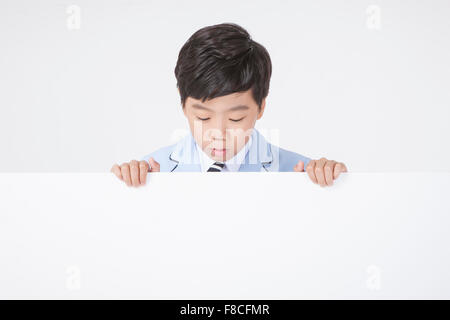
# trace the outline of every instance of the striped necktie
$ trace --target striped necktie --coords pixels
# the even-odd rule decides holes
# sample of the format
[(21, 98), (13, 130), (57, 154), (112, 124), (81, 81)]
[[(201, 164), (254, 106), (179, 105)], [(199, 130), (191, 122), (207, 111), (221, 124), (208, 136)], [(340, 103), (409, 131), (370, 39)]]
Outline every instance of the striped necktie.
[(225, 163), (217, 161), (215, 163), (211, 165), (211, 167), (206, 171), (209, 172), (221, 172), (225, 164)]

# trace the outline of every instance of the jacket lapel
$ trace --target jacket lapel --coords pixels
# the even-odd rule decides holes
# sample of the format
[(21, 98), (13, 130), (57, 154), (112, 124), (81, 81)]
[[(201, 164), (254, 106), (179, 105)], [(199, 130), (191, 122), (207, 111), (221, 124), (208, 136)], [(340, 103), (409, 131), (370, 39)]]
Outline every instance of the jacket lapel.
[(201, 166), (199, 160), (198, 154), (195, 147), (195, 141), (190, 131), (186, 136), (181, 139), (175, 146), (174, 150), (169, 154), (170, 170), (168, 171), (185, 172), (201, 172)]
[(254, 128), (252, 132), (252, 143), (249, 150), (246, 155), (244, 162), (240, 165), (239, 171), (244, 172), (253, 172), (268, 171), (269, 168), (273, 160), (272, 150), (271, 146), (261, 134)]

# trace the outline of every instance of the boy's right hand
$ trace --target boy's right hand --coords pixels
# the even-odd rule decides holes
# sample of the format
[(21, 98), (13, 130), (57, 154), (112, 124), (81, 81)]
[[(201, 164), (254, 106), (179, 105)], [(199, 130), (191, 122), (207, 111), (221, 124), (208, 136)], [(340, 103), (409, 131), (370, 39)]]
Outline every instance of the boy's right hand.
[(159, 163), (154, 160), (154, 158), (150, 158), (149, 162), (143, 161), (132, 160), (128, 163), (124, 163), (120, 166), (115, 163), (111, 169), (111, 170), (119, 179), (123, 181), (129, 186), (139, 187), (146, 184), (146, 178), (148, 172), (160, 172), (160, 167)]

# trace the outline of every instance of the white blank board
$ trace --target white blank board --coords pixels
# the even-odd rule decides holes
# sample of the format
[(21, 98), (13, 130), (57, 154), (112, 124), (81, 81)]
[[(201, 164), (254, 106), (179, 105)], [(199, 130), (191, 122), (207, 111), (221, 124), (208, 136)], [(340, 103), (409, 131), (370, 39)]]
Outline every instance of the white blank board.
[(312, 183), (305, 173), (153, 173), (148, 176), (148, 184), (140, 188), (129, 188), (110, 173), (0, 173), (0, 298), (77, 299), (83, 298), (156, 299), (336, 299), (450, 298), (450, 173), (430, 173), (343, 173), (332, 187), (323, 188)]

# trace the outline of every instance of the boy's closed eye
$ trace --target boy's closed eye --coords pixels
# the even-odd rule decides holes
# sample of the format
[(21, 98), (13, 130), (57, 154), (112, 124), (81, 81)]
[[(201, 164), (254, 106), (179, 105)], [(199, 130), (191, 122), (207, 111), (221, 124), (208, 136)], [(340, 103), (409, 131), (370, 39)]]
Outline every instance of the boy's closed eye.
[[(243, 120), (245, 117), (243, 117), (239, 119), (228, 119), (235, 122), (237, 122)], [(203, 118), (197, 117), (199, 120), (204, 121), (211, 119), (209, 118)]]

